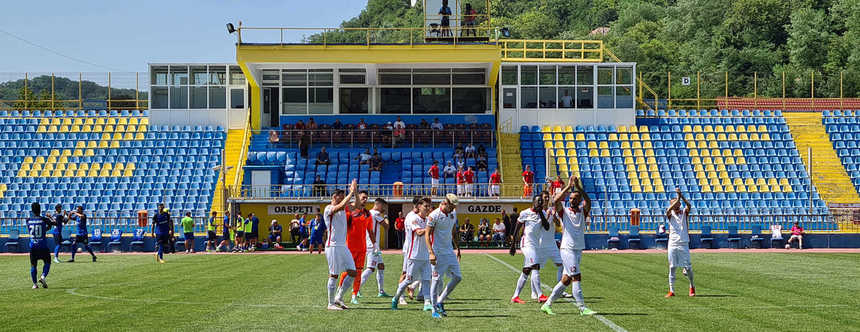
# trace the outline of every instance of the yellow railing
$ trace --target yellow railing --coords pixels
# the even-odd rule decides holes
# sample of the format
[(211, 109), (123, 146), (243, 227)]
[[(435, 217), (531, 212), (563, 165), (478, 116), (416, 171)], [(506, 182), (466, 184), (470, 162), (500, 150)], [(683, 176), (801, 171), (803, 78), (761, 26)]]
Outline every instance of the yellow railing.
[[(312, 34), (309, 36), (303, 35), (300, 44), (329, 46), (330, 45), (362, 45), (366, 46), (377, 45), (416, 45), (432, 43), (440, 44), (455, 44), (463, 42), (477, 42), (483, 41), (493, 44), (496, 40), (496, 28), (484, 25), (469, 27), (452, 26), (444, 32), (437, 27), (386, 27), (364, 28), (345, 28), (341, 27), (333, 28), (275, 27), (237, 27), (239, 44), (255, 43), (284, 45), (296, 43), (289, 41), (291, 33)], [(263, 41), (248, 40), (249, 34), (253, 34), (258, 39)], [(474, 31), (474, 36), (468, 33)], [(277, 44), (273, 40), (278, 40)]]
[[(242, 138), (243, 145), (239, 157), (235, 166), (235, 172), (236, 176), (233, 183), (232, 188), (239, 188), (243, 180), (244, 171), (243, 167), (245, 164), (248, 148), (249, 150), (249, 143), (251, 131), (250, 126), (250, 118), (246, 122), (243, 134), (243, 140)], [(239, 193), (231, 193), (231, 196), (238, 194)]]
[(501, 60), (511, 62), (544, 62), (548, 61), (567, 62), (602, 62), (604, 57), (604, 46), (602, 40), (536, 40), (514, 39), (504, 39), (498, 41), (501, 49)]

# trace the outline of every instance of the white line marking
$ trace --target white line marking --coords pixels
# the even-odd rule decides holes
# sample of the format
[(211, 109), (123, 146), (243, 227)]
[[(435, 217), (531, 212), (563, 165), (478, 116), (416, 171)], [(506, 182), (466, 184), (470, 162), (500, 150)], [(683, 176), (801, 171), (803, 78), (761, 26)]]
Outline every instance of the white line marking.
[[(607, 326), (616, 332), (628, 332), (627, 330), (621, 327), (610, 320), (598, 314), (595, 314), (594, 317)], [(499, 259), (488, 254), (484, 254), (489, 258), (507, 267), (513, 271), (518, 273), (522, 270), (518, 270), (513, 266)], [(553, 288), (541, 282), (541, 287), (548, 290), (552, 290)], [(567, 299), (568, 301), (573, 302), (573, 299)]]

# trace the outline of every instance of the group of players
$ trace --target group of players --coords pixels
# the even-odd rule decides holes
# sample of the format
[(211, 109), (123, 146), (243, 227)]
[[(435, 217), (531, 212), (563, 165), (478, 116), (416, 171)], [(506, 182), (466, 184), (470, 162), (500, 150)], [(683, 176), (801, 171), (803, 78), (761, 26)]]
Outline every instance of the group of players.
[[(49, 231), (53, 234), (55, 244), (53, 262), (60, 263), (59, 253), (64, 241), (63, 236), (63, 227), (70, 221), (76, 221), (77, 225), (76, 237), (68, 239), (72, 248), (71, 257), (67, 262), (74, 262), (78, 246), (82, 244), (92, 257), (92, 261), (96, 262), (97, 258), (88, 241), (87, 218), (82, 206), (78, 206), (74, 211), (64, 211), (61, 205), (57, 204), (53, 215), (42, 215), (41, 205), (35, 201), (31, 206), (31, 214), (26, 223), (29, 240), (32, 288), (38, 289), (40, 283), (43, 289), (48, 287), (46, 280), (51, 267), (51, 252), (48, 246), (47, 236)], [(43, 260), (43, 268), (41, 276), (37, 272), (37, 265), (39, 260)]]

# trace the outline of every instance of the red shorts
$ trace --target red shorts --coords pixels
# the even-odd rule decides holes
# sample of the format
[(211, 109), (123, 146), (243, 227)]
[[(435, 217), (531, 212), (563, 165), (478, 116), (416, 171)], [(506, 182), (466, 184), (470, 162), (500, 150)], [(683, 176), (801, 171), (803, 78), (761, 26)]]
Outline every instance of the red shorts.
[(366, 253), (366, 249), (364, 250), (359, 250), (361, 251), (355, 250), (350, 250), (350, 253), (351, 252), (356, 270), (360, 270), (364, 268), (365, 267)]

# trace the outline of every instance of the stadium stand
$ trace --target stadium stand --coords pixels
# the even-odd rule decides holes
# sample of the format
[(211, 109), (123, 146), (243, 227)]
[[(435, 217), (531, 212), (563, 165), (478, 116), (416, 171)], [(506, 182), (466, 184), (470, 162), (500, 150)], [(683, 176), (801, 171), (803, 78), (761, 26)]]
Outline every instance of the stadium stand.
[[(781, 111), (737, 110), (694, 110), (640, 111), (636, 126), (522, 126), (520, 131), (523, 166), (532, 165), (538, 182), (547, 177), (577, 175), (582, 178), (587, 191), (595, 201), (593, 213), (597, 216), (625, 216), (633, 208), (640, 208), (643, 216), (655, 216), (659, 221), (669, 199), (674, 197), (675, 188), (680, 188), (694, 202), (696, 213), (701, 218), (720, 216), (713, 225), (713, 230), (728, 230), (730, 226), (748, 230), (751, 224), (742, 221), (743, 215), (785, 215), (810, 214), (808, 207), (812, 204), (812, 214), (827, 215), (827, 207), (811, 182)], [(806, 228), (818, 230), (831, 230), (836, 228), (835, 222), (812, 222)], [(656, 222), (643, 226), (642, 230), (655, 230)], [(628, 223), (620, 223), (619, 227), (626, 228)]]
[(212, 168), (219, 163), (225, 135), (223, 129), (214, 127), (168, 126), (149, 125), (148, 111), (105, 110), (73, 111), (35, 111), (0, 111), (0, 185), (0, 215), (5, 226), (12, 226), (14, 218), (21, 218), (28, 213), (31, 201), (37, 198), (46, 210), (53, 210), (53, 204), (62, 204), (67, 211), (78, 205), (83, 205), (90, 218), (91, 233), (96, 229), (109, 232), (114, 229), (131, 234), (136, 226), (137, 210), (154, 210), (157, 203), (163, 202), (178, 216), (178, 211), (190, 211), (196, 216), (206, 216), (211, 204), (214, 184), (219, 175)]
[(822, 123), (825, 127), (830, 139), (833, 148), (836, 152), (856, 191), (860, 194), (860, 119), (856, 118), (860, 115), (860, 110), (856, 111), (847, 110), (843, 111), (836, 110), (834, 111), (823, 111)]

